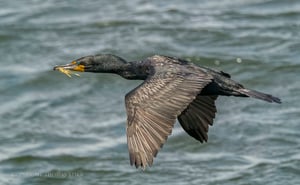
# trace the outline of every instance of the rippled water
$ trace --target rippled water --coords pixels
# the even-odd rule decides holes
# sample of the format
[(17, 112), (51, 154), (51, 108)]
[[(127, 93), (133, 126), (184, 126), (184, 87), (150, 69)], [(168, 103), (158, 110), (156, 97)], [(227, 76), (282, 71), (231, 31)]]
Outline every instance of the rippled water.
[[(233, 0), (151, 1), (138, 0), (124, 1), (106, 1), (92, 0), (80, 1), (34, 0), (22, 1), (0, 1), (0, 54), (1, 58), (0, 81), (0, 184), (83, 184), (207, 184), (211, 185), (222, 184), (279, 184), (300, 184), (300, 125), (299, 121), (300, 67), (300, 1), (292, 0)], [(115, 75), (101, 74), (82, 74), (80, 78), (68, 78), (62, 74), (51, 71), (53, 65), (66, 63), (79, 57), (98, 53), (112, 53), (133, 61), (155, 54), (161, 54), (185, 58), (199, 64), (224, 70), (248, 87), (270, 93), (282, 98), (283, 105), (269, 104), (258, 100), (238, 98), (218, 98), (218, 112), (215, 124), (209, 131), (209, 142), (205, 144), (199, 143), (182, 131), (178, 124), (155, 160), (153, 166), (145, 171), (137, 170), (129, 165), (125, 131), (125, 120), (124, 95), (141, 82), (127, 81)]]

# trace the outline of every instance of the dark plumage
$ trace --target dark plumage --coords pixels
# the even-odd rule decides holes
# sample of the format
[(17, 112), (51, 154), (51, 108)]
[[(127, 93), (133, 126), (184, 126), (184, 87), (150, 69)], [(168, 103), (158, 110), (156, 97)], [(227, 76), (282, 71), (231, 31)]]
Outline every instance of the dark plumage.
[(145, 81), (126, 95), (125, 100), (127, 115), (127, 139), (131, 166), (132, 165), (145, 168), (147, 165), (152, 166), (153, 159), (168, 137), (171, 133), (176, 120), (177, 119), (186, 132), (197, 140), (201, 142), (207, 141), (208, 137), (207, 134), (209, 126), (213, 124), (216, 111), (215, 101), (219, 95), (229, 96), (252, 97), (269, 102), (281, 103), (280, 99), (271, 95), (252, 90), (246, 89), (240, 84), (230, 79), (230, 75), (221, 71), (214, 70), (209, 68), (197, 66), (190, 62), (178, 58), (156, 55), (141, 61), (127, 62), (123, 59), (113, 55), (106, 54), (102, 55), (89, 56), (78, 59), (69, 64), (61, 66), (57, 66), (53, 69), (63, 68), (69, 70), (85, 72), (106, 73), (115, 73), (127, 79), (140, 80)]

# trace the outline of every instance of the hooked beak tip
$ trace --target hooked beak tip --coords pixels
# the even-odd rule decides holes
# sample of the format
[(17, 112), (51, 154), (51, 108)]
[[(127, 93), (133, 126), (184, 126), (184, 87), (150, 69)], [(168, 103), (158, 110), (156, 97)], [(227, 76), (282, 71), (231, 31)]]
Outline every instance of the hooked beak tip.
[(79, 65), (74, 62), (72, 62), (72, 63), (64, 65), (58, 65), (53, 68), (54, 71), (62, 69), (74, 71), (84, 72), (85, 66), (83, 65)]
[(54, 72), (55, 71), (59, 69), (57, 68), (60, 66), (57, 66), (53, 67)]

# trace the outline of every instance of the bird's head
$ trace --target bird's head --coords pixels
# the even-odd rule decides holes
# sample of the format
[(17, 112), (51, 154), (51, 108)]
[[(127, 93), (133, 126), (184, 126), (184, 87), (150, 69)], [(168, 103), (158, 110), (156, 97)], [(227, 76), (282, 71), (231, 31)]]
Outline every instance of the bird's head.
[(124, 67), (126, 66), (127, 62), (123, 59), (117, 56), (109, 54), (98, 54), (100, 55), (82, 57), (71, 62), (71, 63), (64, 65), (59, 65), (54, 67), (53, 70), (57, 70), (61, 69), (73, 71), (84, 72), (106, 73), (113, 73), (117, 71), (115, 70), (120, 70)]

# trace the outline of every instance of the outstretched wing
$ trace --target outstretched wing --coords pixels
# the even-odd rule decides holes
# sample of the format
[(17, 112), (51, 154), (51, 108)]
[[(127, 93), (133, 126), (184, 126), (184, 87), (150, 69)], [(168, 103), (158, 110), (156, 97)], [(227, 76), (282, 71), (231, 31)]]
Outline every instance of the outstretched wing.
[(135, 164), (136, 168), (141, 167), (145, 168), (147, 165), (151, 166), (154, 158), (159, 150), (165, 142), (167, 138), (171, 133), (174, 124), (177, 117), (195, 98), (207, 84), (211, 82), (211, 76), (204, 73), (197, 73), (197, 74), (181, 71), (180, 66), (172, 65), (172, 72), (168, 71), (165, 65), (155, 65), (154, 70), (154, 74), (146, 80), (138, 87), (127, 94), (125, 98), (127, 114), (127, 140), (131, 165)]
[(179, 122), (183, 128), (188, 134), (196, 139), (202, 143), (203, 141), (207, 141), (208, 138), (207, 133), (209, 128), (210, 127), (208, 126), (213, 124), (213, 120), (215, 117), (215, 113), (217, 112), (215, 104), (215, 100), (217, 99), (217, 96), (202, 96), (198, 95), (195, 100), (191, 103), (189, 105), (181, 114), (178, 118)]

